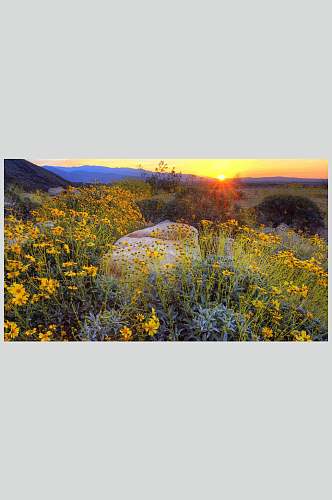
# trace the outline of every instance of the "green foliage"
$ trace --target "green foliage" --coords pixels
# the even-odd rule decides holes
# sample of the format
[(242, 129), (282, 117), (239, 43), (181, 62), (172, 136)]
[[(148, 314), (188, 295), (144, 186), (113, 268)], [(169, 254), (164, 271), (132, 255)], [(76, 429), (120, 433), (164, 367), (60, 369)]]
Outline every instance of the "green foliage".
[(39, 207), (42, 203), (46, 196), (40, 192), (33, 193), (29, 193), (25, 192), (21, 186), (16, 184), (10, 184), (5, 187), (5, 216), (9, 215), (14, 214), (23, 219), (26, 219), (29, 215), (30, 211), (35, 209)]
[(141, 179), (131, 178), (129, 177), (118, 182), (114, 185), (131, 192), (134, 195), (136, 200), (144, 199), (151, 197), (152, 193), (152, 188), (148, 183)]
[(235, 204), (234, 209), (234, 217), (239, 223), (239, 224), (248, 226), (253, 227), (257, 226), (257, 213), (255, 209), (256, 208), (251, 207), (247, 208), (241, 207), (239, 204)]
[(165, 216), (172, 220), (180, 220), (190, 224), (196, 225), (203, 219), (207, 219), (213, 221), (224, 221), (230, 218), (233, 206), (233, 197), (235, 193), (224, 188), (224, 186), (203, 184), (186, 186), (171, 199), (167, 204), (165, 208)]
[(189, 267), (179, 266), (170, 280), (166, 280), (155, 274), (149, 277), (133, 309), (144, 313), (153, 307), (160, 321), (160, 328), (151, 341), (260, 341), (271, 340), (264, 336), (264, 328), (271, 332), (272, 340), (280, 341), (294, 340), (295, 330), (304, 331), (314, 340), (327, 340), (327, 325), (325, 321), (309, 313), (309, 303), (303, 299), (299, 300), (283, 294), (271, 285), (270, 275), (259, 274), (248, 265), (241, 265), (238, 255), (234, 266), (224, 257), (209, 255), (204, 259), (193, 264)]
[(119, 340), (120, 336), (120, 329), (126, 324), (120, 310), (110, 309), (105, 311), (101, 311), (96, 314), (90, 312), (87, 316), (78, 334), (79, 339), (83, 341), (103, 341), (107, 338), (110, 340)]
[(308, 198), (300, 196), (284, 195), (266, 197), (257, 207), (258, 220), (262, 223), (274, 226), (284, 223), (292, 227), (313, 233), (324, 224), (322, 215), (320, 210), (316, 203)]
[(159, 222), (165, 219), (184, 222), (192, 225), (197, 226), (202, 219), (207, 219), (213, 221), (225, 221), (233, 216), (234, 206), (234, 200), (238, 200), (241, 195), (236, 184), (229, 182), (222, 183), (213, 181), (207, 182), (184, 182), (175, 193), (162, 195), (160, 194), (150, 199), (146, 199), (138, 203), (145, 218), (153, 222)]

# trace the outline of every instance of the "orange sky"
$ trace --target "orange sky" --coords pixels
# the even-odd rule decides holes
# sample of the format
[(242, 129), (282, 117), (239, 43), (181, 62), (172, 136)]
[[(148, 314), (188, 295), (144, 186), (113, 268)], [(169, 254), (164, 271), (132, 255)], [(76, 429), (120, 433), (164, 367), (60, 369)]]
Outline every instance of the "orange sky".
[[(224, 175), (227, 178), (239, 175), (240, 177), (247, 176), (257, 177), (268, 176), (284, 176), (310, 178), (327, 178), (328, 174), (328, 164), (327, 160), (319, 159), (173, 159), (161, 158), (171, 167), (175, 167), (178, 172), (212, 177), (216, 177)], [(138, 167), (139, 165), (147, 169), (154, 170), (155, 166), (159, 163), (160, 159), (111, 159), (89, 158), (79, 158), (75, 159), (48, 159), (30, 160), (33, 162), (40, 165), (74, 166), (85, 165), (96, 165), (112, 167)]]

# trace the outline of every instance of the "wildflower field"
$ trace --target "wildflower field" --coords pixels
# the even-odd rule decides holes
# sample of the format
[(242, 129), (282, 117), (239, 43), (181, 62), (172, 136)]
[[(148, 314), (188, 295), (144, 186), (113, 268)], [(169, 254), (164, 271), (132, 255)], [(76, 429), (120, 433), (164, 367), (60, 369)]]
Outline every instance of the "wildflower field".
[[(143, 265), (138, 277), (129, 272), (120, 277), (112, 277), (106, 274), (103, 257), (110, 251), (118, 238), (148, 225), (139, 208), (139, 202), (150, 197), (149, 186), (116, 185), (97, 185), (67, 189), (55, 198), (39, 192), (39, 206), (23, 219), (15, 212), (5, 218), (5, 312), (4, 337), (6, 341), (291, 341), (327, 340), (327, 242), (316, 235), (307, 235), (289, 229), (282, 234), (264, 232), (264, 226), (243, 225), (234, 219), (218, 222), (203, 220), (197, 223), (201, 258), (195, 260), (184, 254), (175, 266), (167, 266), (160, 272), (150, 272)], [(158, 252), (150, 251), (148, 258), (158, 261)], [(231, 252), (227, 251), (228, 241), (232, 241)]]

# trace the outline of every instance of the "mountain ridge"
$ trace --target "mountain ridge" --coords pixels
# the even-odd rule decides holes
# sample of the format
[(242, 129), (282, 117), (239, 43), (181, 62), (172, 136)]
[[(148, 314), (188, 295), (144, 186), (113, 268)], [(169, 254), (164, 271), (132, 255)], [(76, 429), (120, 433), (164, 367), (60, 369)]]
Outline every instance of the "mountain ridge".
[[(72, 182), (115, 182), (126, 177), (132, 177), (136, 178), (155, 173), (152, 171), (141, 168), (125, 167), (109, 167), (94, 165), (89, 165), (73, 166), (71, 167), (46, 165), (42, 167), (51, 172), (55, 173)], [(252, 184), (259, 183), (325, 183), (327, 179), (280, 176), (275, 176), (253, 177), (235, 177), (239, 182)], [(182, 174), (183, 178), (200, 180), (199, 179), (215, 180), (215, 178), (204, 176), (198, 176), (190, 174)]]
[(66, 187), (71, 183), (57, 174), (46, 170), (41, 167), (23, 159), (4, 159), (4, 175), (5, 187), (12, 185), (17, 185), (21, 187), (26, 191), (37, 190), (37, 189), (46, 191), (52, 187)]

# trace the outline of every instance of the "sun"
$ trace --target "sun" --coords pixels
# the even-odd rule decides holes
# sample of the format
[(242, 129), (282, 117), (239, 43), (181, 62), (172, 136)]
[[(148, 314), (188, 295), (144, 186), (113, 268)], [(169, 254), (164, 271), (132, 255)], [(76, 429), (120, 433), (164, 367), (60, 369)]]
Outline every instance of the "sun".
[(217, 178), (221, 181), (225, 180), (225, 175), (224, 174), (220, 174)]

